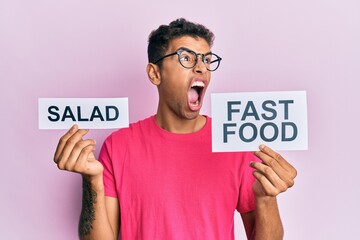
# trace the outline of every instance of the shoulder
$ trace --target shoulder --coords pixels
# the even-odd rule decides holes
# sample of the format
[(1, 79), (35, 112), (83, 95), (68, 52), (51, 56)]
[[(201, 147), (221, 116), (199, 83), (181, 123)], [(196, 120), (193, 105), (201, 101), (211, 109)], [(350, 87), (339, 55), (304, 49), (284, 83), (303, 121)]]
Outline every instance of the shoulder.
[(106, 138), (105, 142), (110, 142), (108, 141), (117, 142), (127, 140), (127, 141), (131, 139), (133, 136), (137, 136), (151, 127), (154, 120), (154, 116), (151, 116), (147, 118), (130, 124), (129, 127), (119, 129), (113, 132)]
[(152, 116), (148, 118), (144, 119), (134, 123), (132, 123), (126, 128), (122, 128), (117, 130), (113, 132), (107, 137), (103, 143), (101, 148), (100, 155), (102, 155), (106, 151), (108, 155), (112, 155), (116, 152), (123, 152), (131, 146), (137, 146), (142, 139), (143, 139), (145, 130), (152, 120)]

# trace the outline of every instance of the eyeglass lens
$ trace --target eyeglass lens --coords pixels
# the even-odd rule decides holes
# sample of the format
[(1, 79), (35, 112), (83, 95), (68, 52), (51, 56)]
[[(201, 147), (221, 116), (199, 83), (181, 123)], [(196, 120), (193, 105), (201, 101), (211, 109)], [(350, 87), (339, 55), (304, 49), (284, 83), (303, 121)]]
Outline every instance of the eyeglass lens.
[(202, 60), (209, 71), (213, 71), (217, 69), (220, 63), (220, 61), (219, 57), (214, 54), (210, 53), (209, 53), (205, 55), (197, 55), (195, 52), (187, 50), (181, 50), (183, 51), (179, 51), (178, 56), (179, 56), (179, 60), (182, 66), (186, 68), (192, 68), (196, 65), (197, 61), (198, 60)]

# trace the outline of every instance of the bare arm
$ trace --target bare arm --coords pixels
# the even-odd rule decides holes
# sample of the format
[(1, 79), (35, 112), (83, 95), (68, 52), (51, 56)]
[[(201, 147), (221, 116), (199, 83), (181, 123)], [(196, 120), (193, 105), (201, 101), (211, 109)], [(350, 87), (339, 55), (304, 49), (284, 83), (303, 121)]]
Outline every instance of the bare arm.
[(294, 185), (294, 178), (296, 177), (297, 173), (296, 169), (290, 164), (279, 154), (268, 147), (264, 146), (260, 146), (260, 151), (255, 152), (255, 155), (259, 157), (262, 161), (261, 163), (257, 162), (252, 162), (251, 165), (255, 170), (254, 175), (257, 180), (253, 186), (253, 190), (256, 200), (256, 210), (248, 213), (242, 214), (242, 217), (247, 235), (249, 239), (260, 240), (277, 240), (283, 239), (284, 233), (283, 227), (278, 208), (276, 196)]
[(96, 160), (93, 153), (95, 149), (95, 141), (90, 139), (84, 140), (82, 139), (89, 130), (78, 129), (77, 126), (73, 126), (60, 140), (55, 153), (54, 160), (59, 169), (81, 174), (83, 179), (83, 193), (82, 208), (79, 223), (79, 235), (80, 239), (117, 239), (119, 226), (119, 209), (118, 200), (115, 198), (105, 197), (104, 193), (103, 174), (103, 167), (101, 163)]
[[(258, 239), (283, 239), (283, 229), (282, 224), (277, 206), (272, 205), (275, 203), (269, 203), (263, 206), (257, 205), (257, 210), (241, 214), (247, 237), (247, 239), (255, 240)], [(276, 205), (276, 198), (275, 202)]]
[(241, 216), (244, 226), (247, 237), (247, 239), (251, 239), (252, 234), (253, 235), (255, 223), (255, 211), (250, 211), (252, 212), (241, 213)]
[(107, 197), (104, 195), (104, 191), (96, 187), (96, 184), (92, 184), (89, 180), (83, 177), (83, 195), (81, 215), (80, 216), (78, 230), (80, 239), (117, 239), (118, 235), (119, 225), (119, 207), (117, 198)]

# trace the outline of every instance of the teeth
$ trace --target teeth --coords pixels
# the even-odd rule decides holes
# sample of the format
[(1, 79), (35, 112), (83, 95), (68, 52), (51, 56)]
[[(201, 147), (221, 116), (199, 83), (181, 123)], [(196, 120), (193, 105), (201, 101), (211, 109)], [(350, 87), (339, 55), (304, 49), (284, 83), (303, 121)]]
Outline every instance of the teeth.
[(193, 82), (194, 83), (190, 86), (193, 87), (204, 87), (204, 83), (201, 81), (197, 81)]

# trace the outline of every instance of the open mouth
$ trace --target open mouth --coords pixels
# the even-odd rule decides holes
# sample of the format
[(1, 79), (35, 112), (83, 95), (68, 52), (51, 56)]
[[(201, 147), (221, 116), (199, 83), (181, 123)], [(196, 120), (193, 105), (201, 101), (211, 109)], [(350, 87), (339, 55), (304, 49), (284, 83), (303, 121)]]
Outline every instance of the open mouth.
[(190, 107), (197, 107), (200, 105), (201, 101), (202, 93), (204, 89), (204, 83), (201, 81), (196, 81), (194, 82), (193, 82), (190, 89), (188, 93), (188, 99)]

